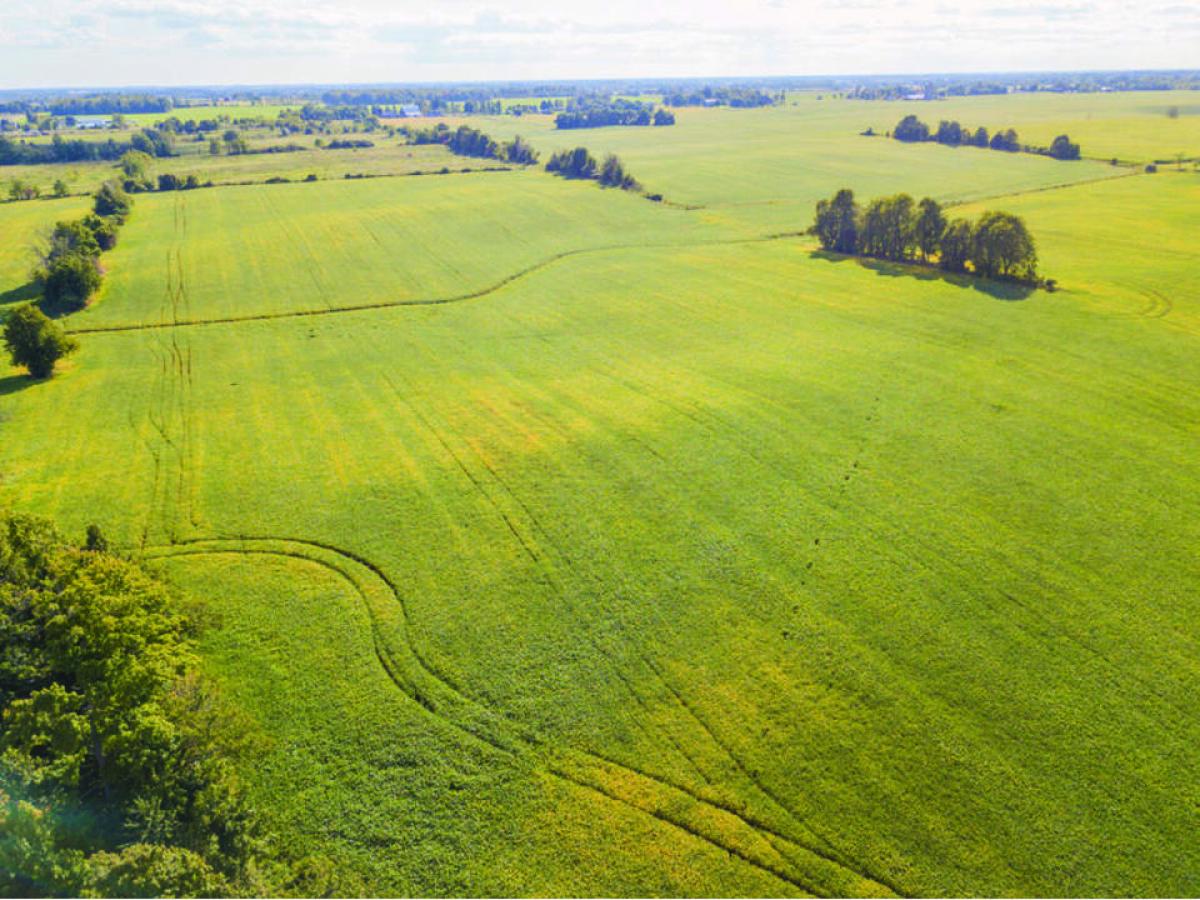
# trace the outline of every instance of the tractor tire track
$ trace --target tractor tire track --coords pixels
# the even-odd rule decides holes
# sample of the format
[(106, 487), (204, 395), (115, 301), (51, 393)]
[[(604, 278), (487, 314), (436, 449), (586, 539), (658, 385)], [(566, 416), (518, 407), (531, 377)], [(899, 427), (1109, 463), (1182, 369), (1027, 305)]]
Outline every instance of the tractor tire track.
[[(326, 543), (287, 538), (238, 536), (193, 539), (146, 548), (142, 557), (151, 560), (210, 555), (261, 555), (297, 559), (318, 565), (347, 581), (363, 603), (371, 623), (375, 656), (391, 682), (432, 716), (490, 748), (518, 761), (537, 750), (543, 768), (554, 776), (672, 826), (771, 875), (807, 894), (821, 895), (823, 891), (789, 869), (795, 867), (769, 840), (775, 838), (824, 858), (803, 845), (775, 831), (757, 827), (740, 812), (664, 780), (586, 751), (553, 747), (541, 737), (525, 731), (503, 738), (458, 720), (447, 710), (449, 697), (436, 698), (397, 663), (379, 625), (368, 592), (347, 569), (346, 562), (358, 565), (370, 574), (403, 611), (401, 620), (408, 621), (406, 606), (399, 591), (382, 570), (363, 556)], [(703, 826), (678, 813), (651, 802), (638, 803), (595, 776), (606, 768), (690, 798), (701, 813), (726, 824), (707, 833)], [(492, 724), (508, 721), (484, 709), (421, 663), (406, 629), (403, 643), (421, 668), (421, 673), (459, 703), (486, 713)], [(769, 845), (778, 859), (769, 859), (762, 850), (748, 850), (727, 838), (730, 825)], [(313, 551), (323, 551), (343, 560), (342, 566), (328, 560)]]
[[(821, 850), (768, 826), (759, 818), (697, 792), (676, 779), (665, 778), (604, 757), (594, 751), (579, 751), (685, 794), (697, 802), (713, 806), (737, 818), (756, 830), (765, 832), (864, 880), (873, 882), (899, 896), (904, 893), (886, 880), (848, 862), (829, 841), (756, 778), (726, 744), (720, 740), (694, 710), (663, 677), (657, 666), (649, 665), (650, 670), (676, 698), (682, 707), (720, 751), (732, 761), (736, 769), (758, 790), (827, 849)], [(577, 567), (571, 556), (549, 531), (530, 507), (504, 479), (478, 448), (467, 442), (475, 456), (497, 486), (519, 509), (546, 546), (550, 547), (568, 571), (577, 572)], [(458, 466), (503, 518), (509, 529), (514, 531), (511, 520), (437, 428), (407, 398), (403, 398), (424, 426), (432, 432), (442, 447), (453, 456)], [(640, 707), (646, 708), (644, 700), (617, 664), (611, 669)], [(542, 564), (542, 569), (563, 600), (568, 594), (551, 569)], [(666, 735), (704, 780), (709, 781), (695, 761), (671, 736)], [(614, 655), (600, 645), (592, 635), (584, 638), (604, 659)], [(396, 385), (385, 375), (385, 379), (395, 391)]]

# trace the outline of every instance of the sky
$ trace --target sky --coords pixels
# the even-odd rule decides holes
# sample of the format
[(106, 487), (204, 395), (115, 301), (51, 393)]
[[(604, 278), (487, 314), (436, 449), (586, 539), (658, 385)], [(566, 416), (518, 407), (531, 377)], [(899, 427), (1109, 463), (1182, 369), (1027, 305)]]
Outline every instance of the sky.
[(848, 74), (1189, 68), (1200, 65), (1200, 3), (1195, 0), (853, 0), (557, 0), (548, 3), (531, 0), (209, 0), (0, 0), (0, 89), (69, 86), (275, 84)]

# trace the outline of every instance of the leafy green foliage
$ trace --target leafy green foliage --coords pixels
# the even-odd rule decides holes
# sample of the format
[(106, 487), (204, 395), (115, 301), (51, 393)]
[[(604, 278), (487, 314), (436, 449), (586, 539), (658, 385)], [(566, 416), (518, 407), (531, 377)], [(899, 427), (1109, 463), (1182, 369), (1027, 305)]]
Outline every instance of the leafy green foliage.
[(234, 765), (256, 751), (251, 727), (196, 673), (195, 627), (165, 586), (132, 563), (106, 551), (99, 530), (89, 529), (86, 549), (73, 549), (44, 521), (22, 517), (0, 519), (0, 827), (0, 893), (12, 895), (199, 896), (271, 892), (262, 873), (278, 866), (266, 849), (259, 819), (246, 797)]
[(843, 189), (838, 191), (832, 199), (818, 201), (815, 221), (812, 231), (825, 249), (840, 253), (853, 253), (857, 249), (860, 212), (851, 189)]
[(11, 312), (4, 324), (4, 343), (14, 365), (25, 367), (33, 378), (43, 379), (52, 376), (56, 364), (60, 359), (77, 349), (77, 341), (64, 333), (61, 327), (35, 307), (26, 305)]
[(545, 165), (546, 171), (573, 179), (591, 179), (595, 177), (598, 167), (596, 160), (585, 147), (578, 147), (572, 150), (565, 150), (554, 153)]
[(974, 229), (972, 261), (977, 271), (986, 277), (1010, 278), (1028, 282), (1036, 280), (1037, 256), (1033, 240), (1023, 220), (1018, 216), (1002, 212), (990, 211), (983, 214)]
[(94, 210), (96, 214), (102, 217), (114, 217), (121, 222), (129, 213), (132, 206), (132, 201), (121, 187), (113, 182), (109, 181), (103, 184), (95, 196)]
[(823, 248), (840, 253), (855, 254), (896, 261), (909, 260), (917, 249), (925, 261), (940, 252), (942, 268), (963, 273), (970, 262), (975, 273), (982, 276), (1034, 284), (1038, 283), (1036, 254), (1033, 240), (1023, 220), (1007, 213), (987, 212), (975, 227), (959, 222), (947, 227), (940, 204), (931, 198), (924, 198), (918, 207), (908, 194), (875, 199), (860, 212), (849, 189), (843, 189), (831, 200), (818, 201), (814, 224), (809, 230), (819, 238)]

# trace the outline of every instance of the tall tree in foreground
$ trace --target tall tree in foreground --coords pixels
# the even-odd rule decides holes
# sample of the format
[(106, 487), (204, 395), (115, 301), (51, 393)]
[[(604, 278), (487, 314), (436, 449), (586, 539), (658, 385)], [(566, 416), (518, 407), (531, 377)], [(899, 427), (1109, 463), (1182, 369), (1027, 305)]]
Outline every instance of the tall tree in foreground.
[(194, 651), (195, 626), (166, 587), (132, 562), (105, 551), (103, 537), (92, 528), (85, 548), (71, 547), (48, 522), (24, 517), (0, 518), (0, 702), (0, 896), (245, 896), (292, 893), (303, 896), (330, 890), (304, 875), (313, 866), (296, 866), (272, 856), (233, 764), (254, 748), (248, 723), (200, 676)]
[(34, 306), (26, 305), (14, 310), (6, 319), (3, 336), (4, 343), (13, 364), (26, 368), (33, 378), (42, 379), (52, 376), (57, 361), (77, 349), (76, 341), (64, 333), (60, 327)]

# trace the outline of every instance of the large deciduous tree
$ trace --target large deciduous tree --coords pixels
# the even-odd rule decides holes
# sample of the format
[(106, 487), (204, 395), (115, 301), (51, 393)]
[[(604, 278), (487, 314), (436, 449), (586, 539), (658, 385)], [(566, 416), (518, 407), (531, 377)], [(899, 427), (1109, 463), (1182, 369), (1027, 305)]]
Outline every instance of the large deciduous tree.
[(4, 326), (3, 339), (13, 364), (26, 368), (32, 377), (42, 379), (50, 377), (58, 360), (77, 349), (76, 341), (64, 333), (60, 327), (35, 307), (27, 305), (14, 310), (8, 317)]
[(860, 212), (851, 189), (840, 189), (831, 200), (820, 200), (817, 205), (815, 222), (811, 230), (818, 238), (823, 248), (837, 253), (852, 254), (858, 250), (858, 225)]
[(1016, 215), (992, 210), (982, 215), (975, 229), (973, 246), (972, 261), (978, 273), (987, 277), (1010, 278), (1026, 281), (1036, 281), (1037, 256), (1034, 242), (1023, 220)]

